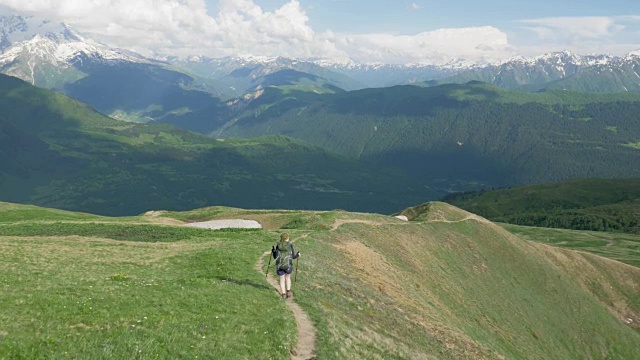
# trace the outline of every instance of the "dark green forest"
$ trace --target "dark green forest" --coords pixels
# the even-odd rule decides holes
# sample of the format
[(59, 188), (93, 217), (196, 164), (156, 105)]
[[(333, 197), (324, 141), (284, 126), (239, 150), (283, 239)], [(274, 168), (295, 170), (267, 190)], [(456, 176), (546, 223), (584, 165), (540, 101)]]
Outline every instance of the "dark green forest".
[(622, 232), (640, 234), (640, 177), (631, 179), (579, 179), (551, 184), (522, 186), (517, 188), (466, 192), (446, 196), (443, 201), (485, 217), (490, 220), (520, 225), (583, 230)]
[(182, 210), (214, 205), (223, 205), (248, 208), (327, 209), (343, 208), (348, 210), (390, 213), (437, 195), (424, 188), (401, 172), (371, 166), (283, 136), (274, 136), (245, 140), (217, 140), (165, 124), (138, 124), (115, 120), (102, 115), (85, 105), (48, 90), (40, 89), (14, 78), (0, 75), (0, 200), (108, 215), (133, 215), (149, 210)]
[[(535, 94), (506, 91), (480, 82), (424, 88), (410, 86), (354, 91), (307, 91), (302, 84), (266, 88), (261, 96), (238, 103), (231, 109), (238, 117), (220, 127), (211, 138), (166, 124), (140, 124), (114, 120), (60, 94), (34, 87), (12, 77), (0, 77), (0, 200), (110, 215), (128, 215), (156, 209), (179, 210), (215, 205), (251, 208), (331, 209), (387, 213), (463, 191), (557, 182), (577, 178), (619, 178), (640, 177), (640, 129), (637, 125), (640, 112), (640, 94), (585, 94), (560, 91)], [(622, 219), (616, 207), (587, 212), (567, 213), (549, 218), (549, 212), (519, 214), (518, 223), (589, 227), (627, 231), (635, 226), (632, 220)]]
[(258, 98), (239, 120), (221, 130), (216, 136), (249, 137), (278, 134), (290, 136), (352, 158), (364, 160), (383, 166), (396, 166), (410, 173), (416, 179), (441, 192), (553, 182), (584, 177), (619, 178), (640, 176), (638, 115), (640, 111), (640, 94), (587, 94), (564, 91), (557, 91), (534, 94), (503, 90), (486, 84), (476, 82), (463, 85), (445, 85), (429, 88), (407, 86), (318, 95), (290, 93), (277, 96), (274, 88), (265, 99)]

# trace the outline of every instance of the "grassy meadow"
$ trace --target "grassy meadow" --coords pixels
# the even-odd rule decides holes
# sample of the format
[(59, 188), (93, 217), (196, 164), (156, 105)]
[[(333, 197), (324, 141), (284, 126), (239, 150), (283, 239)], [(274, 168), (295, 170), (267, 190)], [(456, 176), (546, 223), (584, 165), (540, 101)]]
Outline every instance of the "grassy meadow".
[(255, 269), (257, 255), (270, 247), (270, 239), (265, 231), (214, 231), (185, 227), (144, 224), (145, 218), (136, 223), (115, 221), (95, 222), (99, 217), (88, 216), (87, 221), (78, 221), (86, 216), (68, 213), (67, 219), (61, 220), (59, 211), (41, 211), (38, 220), (14, 222), (14, 211), (0, 211), (0, 264), (2, 275), (0, 303), (0, 359), (39, 359), (62, 358), (89, 359), (126, 358), (134, 359), (261, 358), (266, 354), (275, 359), (286, 358), (290, 347), (295, 343), (295, 327), (273, 327), (274, 323), (287, 316), (284, 305)]
[[(318, 359), (631, 359), (640, 346), (640, 268), (599, 256), (526, 240), (486, 220), (441, 202), (406, 210), (410, 222), (383, 215), (334, 211), (245, 210), (225, 207), (212, 207), (183, 212), (163, 212), (123, 218), (105, 217), (0, 202), (0, 354), (0, 359), (99, 359), (116, 358), (161, 359), (288, 359), (297, 339), (294, 318), (256, 264), (282, 231), (289, 232), (301, 256), (294, 288), (295, 300), (310, 317), (317, 330), (316, 349)], [(187, 222), (237, 218), (258, 220), (265, 228), (257, 230), (210, 230), (181, 226)]]

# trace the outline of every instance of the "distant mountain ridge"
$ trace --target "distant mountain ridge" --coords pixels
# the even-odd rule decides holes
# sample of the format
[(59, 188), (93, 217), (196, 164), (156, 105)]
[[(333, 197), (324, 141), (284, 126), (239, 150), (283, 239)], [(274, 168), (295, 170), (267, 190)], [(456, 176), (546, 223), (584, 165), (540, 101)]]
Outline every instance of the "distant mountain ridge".
[[(527, 59), (516, 58), (498, 65), (475, 64), (461, 59), (441, 64), (418, 63), (403, 65), (357, 63), (347, 59), (338, 61), (322, 59), (290, 59), (282, 57), (247, 56), (212, 59), (201, 56), (149, 58), (132, 52), (103, 45), (71, 29), (67, 25), (33, 17), (11, 14), (0, 17), (0, 72), (20, 78), (38, 86), (56, 90), (90, 105), (108, 116), (135, 122), (166, 122), (187, 129), (209, 134), (221, 125), (234, 118), (239, 107), (234, 105), (246, 98), (255, 98), (255, 93), (268, 86), (293, 86), (298, 90), (321, 92), (334, 92), (340, 89), (347, 91), (410, 84), (425, 86), (448, 83), (462, 83), (478, 80), (509, 89), (532, 91), (563, 89), (591, 92), (640, 92), (640, 57), (636, 52), (622, 58), (605, 55), (580, 56), (569, 52), (551, 53)], [(292, 77), (284, 75), (291, 71), (298, 72), (301, 76)], [(297, 80), (305, 78), (303, 85)]]
[[(240, 97), (260, 83), (259, 78), (283, 70), (293, 70), (306, 73), (326, 79), (331, 85), (348, 91), (366, 88), (413, 84), (463, 83), (474, 80), (483, 81), (509, 89), (519, 89), (529, 91), (566, 88), (570, 90), (595, 92), (640, 91), (637, 79), (639, 52), (632, 52), (625, 56), (613, 56), (604, 54), (578, 55), (568, 51), (545, 54), (529, 58), (519, 57), (495, 64), (476, 63), (463, 59), (457, 59), (444, 63), (416, 63), (403, 65), (358, 63), (348, 59), (340, 60), (316, 59), (293, 59), (282, 57), (242, 56), (213, 59), (197, 55), (185, 57), (146, 57), (132, 52), (103, 45), (71, 29), (67, 25), (33, 17), (13, 14), (0, 17), (0, 72), (19, 77), (36, 85), (51, 88), (63, 89), (65, 84), (71, 83), (86, 75), (78, 66), (84, 62), (117, 64), (118, 62), (152, 64), (169, 70), (183, 73), (194, 78), (193, 87), (226, 99)], [(613, 71), (614, 75), (602, 74)], [(596, 82), (592, 87), (587, 84)]]
[(604, 54), (581, 56), (568, 51), (545, 54), (531, 58), (518, 57), (497, 65), (491, 65), (467, 71), (439, 80), (423, 83), (427, 85), (450, 83), (465, 83), (469, 81), (481, 81), (496, 85), (506, 89), (532, 91), (555, 89), (570, 90), (588, 92), (640, 92), (640, 56), (638, 52), (632, 52), (624, 56), (613, 56)]

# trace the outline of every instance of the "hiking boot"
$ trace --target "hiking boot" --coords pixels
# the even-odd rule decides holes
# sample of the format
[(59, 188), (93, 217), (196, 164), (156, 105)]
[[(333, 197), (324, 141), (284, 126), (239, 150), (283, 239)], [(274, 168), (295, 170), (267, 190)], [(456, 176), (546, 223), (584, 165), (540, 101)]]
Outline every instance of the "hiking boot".
[(282, 293), (281, 295), (284, 300), (286, 300), (288, 296), (287, 295), (286, 293)]
[(289, 290), (286, 292), (286, 296), (287, 298), (291, 298), (292, 297), (292, 293), (291, 290)]

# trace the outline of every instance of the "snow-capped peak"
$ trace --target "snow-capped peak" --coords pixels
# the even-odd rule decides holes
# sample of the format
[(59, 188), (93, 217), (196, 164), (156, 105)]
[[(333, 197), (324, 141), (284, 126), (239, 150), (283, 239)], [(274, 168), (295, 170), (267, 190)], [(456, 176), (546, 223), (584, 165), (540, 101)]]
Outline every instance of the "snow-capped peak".
[(13, 61), (19, 56), (36, 57), (43, 61), (58, 65), (71, 61), (79, 55), (83, 55), (99, 59), (108, 60), (144, 61), (144, 57), (122, 50), (111, 48), (83, 36), (65, 24), (51, 22), (33, 17), (23, 17), (15, 15), (0, 16), (0, 38), (0, 50), (4, 51), (0, 57), (0, 64), (5, 64)]
[(633, 51), (629, 53), (624, 57), (626, 58), (635, 58), (640, 57), (640, 49)]

